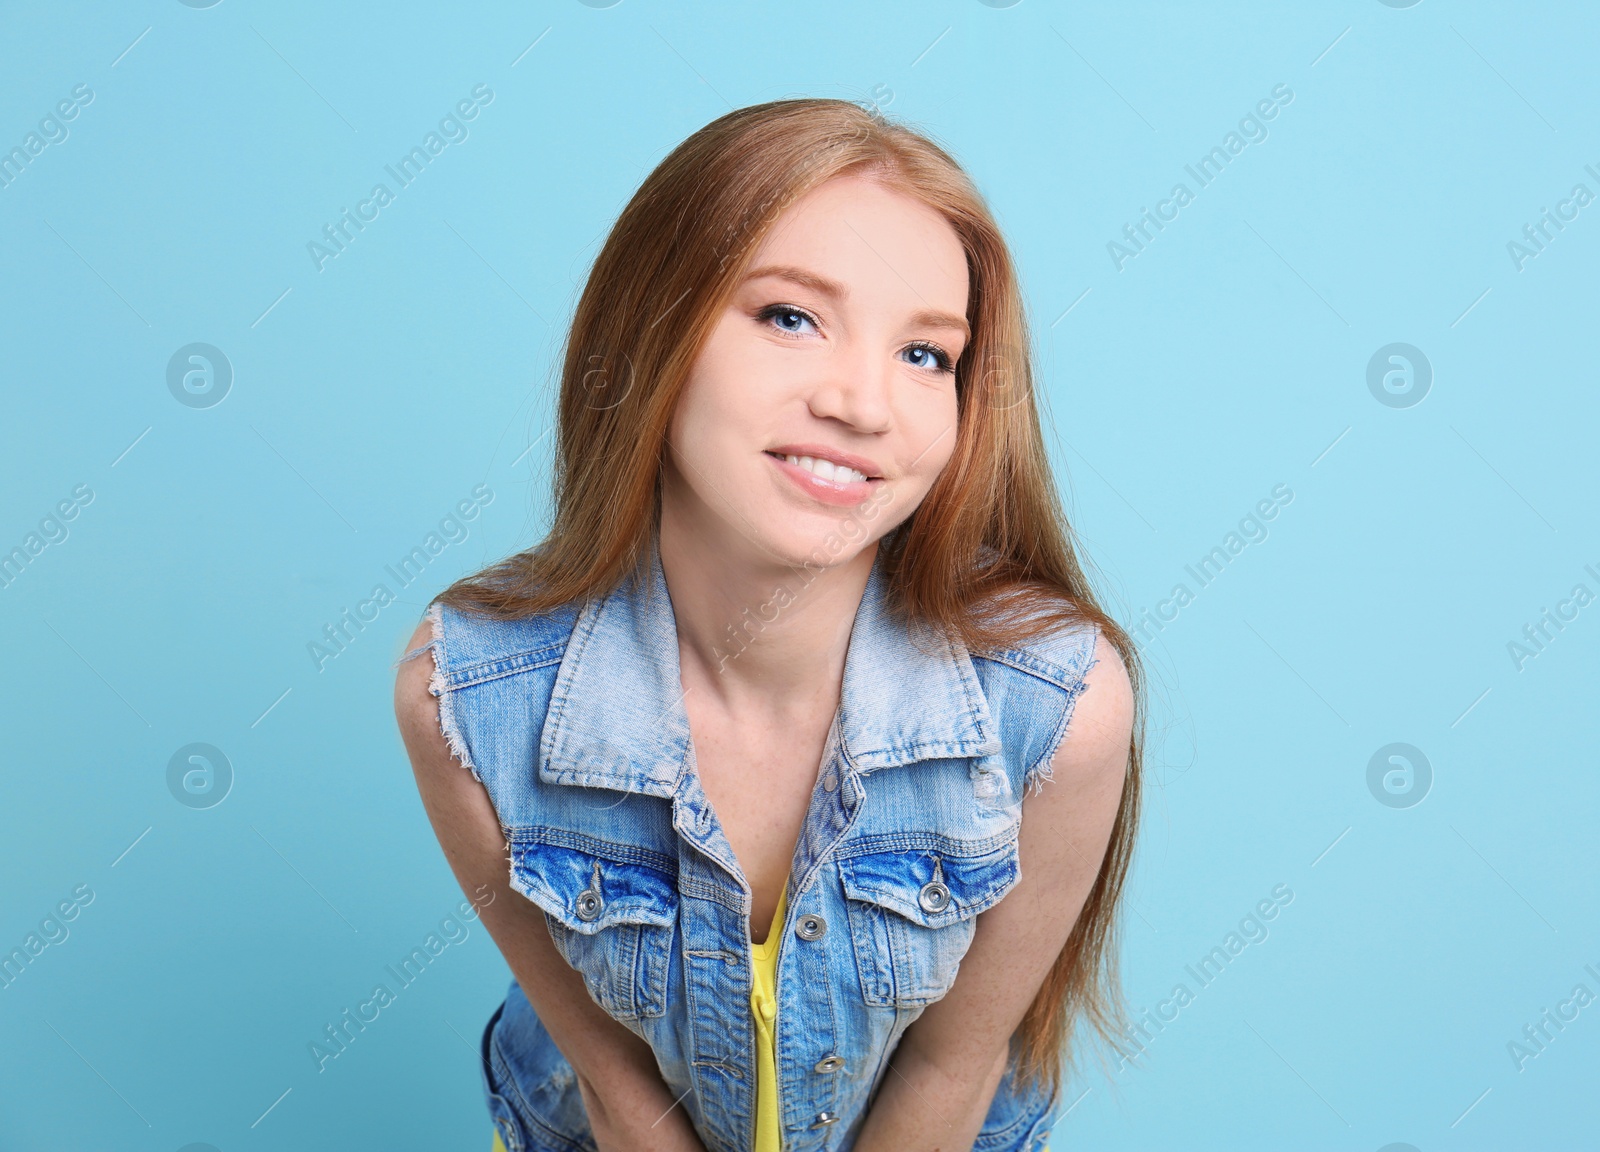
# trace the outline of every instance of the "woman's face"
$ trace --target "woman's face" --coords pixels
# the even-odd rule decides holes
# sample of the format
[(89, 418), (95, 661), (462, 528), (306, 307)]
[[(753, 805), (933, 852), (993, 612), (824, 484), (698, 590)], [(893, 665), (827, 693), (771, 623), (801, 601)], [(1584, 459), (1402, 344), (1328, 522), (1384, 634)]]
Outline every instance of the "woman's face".
[(954, 367), (967, 343), (968, 267), (955, 230), (933, 208), (869, 179), (851, 176), (827, 181), (786, 210), (763, 240), (692, 369), (668, 431), (669, 451), (663, 482), (663, 516), (719, 556), (761, 563), (837, 565), (855, 556), (909, 516), (925, 496), (955, 448), (957, 413)]

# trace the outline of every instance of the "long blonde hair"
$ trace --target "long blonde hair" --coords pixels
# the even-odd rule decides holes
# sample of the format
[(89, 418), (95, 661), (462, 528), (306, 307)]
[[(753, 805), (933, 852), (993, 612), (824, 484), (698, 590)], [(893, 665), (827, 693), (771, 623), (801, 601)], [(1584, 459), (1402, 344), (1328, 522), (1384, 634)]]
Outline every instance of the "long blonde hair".
[(1074, 1062), (1073, 1032), (1081, 1020), (1119, 1051), (1125, 1017), (1118, 975), (1119, 907), (1139, 819), (1144, 695), (1138, 653), (1126, 632), (1101, 609), (1082, 568), (1052, 479), (1037, 410), (1028, 329), (1015, 269), (998, 226), (965, 171), (935, 142), (871, 109), (841, 99), (778, 100), (729, 112), (688, 137), (652, 171), (623, 210), (594, 263), (567, 335), (559, 399), (553, 524), (542, 543), (453, 584), (438, 598), (454, 607), (499, 618), (517, 618), (608, 593), (647, 557), (658, 525), (660, 477), (669, 420), (693, 363), (766, 231), (784, 208), (823, 182), (847, 174), (874, 178), (938, 210), (955, 230), (968, 256), (970, 339), (956, 367), (959, 416), (954, 454), (919, 507), (880, 543), (890, 595), (904, 613), (945, 630), (975, 652), (1013, 645), (1061, 623), (1094, 623), (1121, 655), (1134, 688), (1135, 720), (1121, 802), (1107, 850), (1079, 918), (1011, 1041), (1014, 1066), (1024, 1082), (1043, 1083), (1059, 1099), (1062, 1072)]

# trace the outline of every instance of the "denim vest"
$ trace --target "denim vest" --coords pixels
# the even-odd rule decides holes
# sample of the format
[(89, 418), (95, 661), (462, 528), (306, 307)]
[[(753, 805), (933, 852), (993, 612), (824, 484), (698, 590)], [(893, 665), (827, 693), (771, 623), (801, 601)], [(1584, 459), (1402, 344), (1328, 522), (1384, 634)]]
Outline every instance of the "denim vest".
[[(487, 790), (509, 846), (511, 886), (542, 909), (555, 946), (606, 1012), (651, 1045), (666, 1085), (711, 1152), (748, 1152), (754, 1146), (756, 1038), (750, 1011), (750, 889), (696, 772), (680, 681), (675, 622), (657, 551), (639, 573), (605, 596), (535, 617), (497, 622), (434, 603), (429, 611), (442, 730), (452, 750)], [(1055, 630), (1024, 647), (979, 655), (887, 611), (881, 561), (875, 563), (853, 624), (837, 711), (792, 862), (777, 978), (776, 1061), (784, 1149), (850, 1150), (906, 1027), (951, 988), (980, 913), (999, 902), (1021, 878), (1017, 845), (1025, 787), (1043, 784), (1091, 662), (1097, 630), (1090, 624)], [(483, 1075), (489, 1108), (508, 1151), (595, 1149), (573, 1071), (514, 982), (482, 1034)], [(1024, 1091), (1007, 1068), (973, 1148), (1033, 1151), (1045, 1142), (1060, 1103), (1041, 1090)]]

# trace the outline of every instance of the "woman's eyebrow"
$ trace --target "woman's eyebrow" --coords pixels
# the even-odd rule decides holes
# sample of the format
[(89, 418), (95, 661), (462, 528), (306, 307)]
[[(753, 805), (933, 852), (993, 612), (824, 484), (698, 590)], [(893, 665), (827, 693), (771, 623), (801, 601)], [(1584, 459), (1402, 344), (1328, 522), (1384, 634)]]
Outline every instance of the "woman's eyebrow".
[[(784, 279), (813, 290), (836, 301), (844, 301), (848, 296), (848, 289), (841, 283), (799, 267), (788, 265), (765, 265), (749, 272), (745, 277), (745, 282), (766, 277)], [(964, 340), (970, 339), (970, 327), (965, 318), (948, 312), (929, 308), (914, 313), (910, 319), (913, 326), (925, 326), (949, 328), (961, 332)]]
[(848, 290), (843, 284), (820, 275), (795, 266), (785, 265), (767, 265), (753, 270), (746, 275), (745, 281), (768, 277), (785, 279), (818, 292), (835, 300), (842, 301), (848, 297)]

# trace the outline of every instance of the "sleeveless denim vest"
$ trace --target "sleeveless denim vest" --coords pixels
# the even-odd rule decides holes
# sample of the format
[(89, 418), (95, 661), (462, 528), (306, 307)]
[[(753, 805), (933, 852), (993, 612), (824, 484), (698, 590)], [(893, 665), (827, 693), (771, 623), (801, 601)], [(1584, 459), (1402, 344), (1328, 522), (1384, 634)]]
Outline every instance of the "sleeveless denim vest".
[[(755, 1137), (756, 1037), (750, 1014), (750, 890), (696, 773), (679, 674), (675, 623), (657, 552), (610, 595), (536, 617), (498, 622), (432, 604), (434, 677), (442, 730), (454, 754), (486, 788), (508, 843), (512, 887), (542, 909), (555, 945), (602, 1009), (651, 1045), (664, 1082), (711, 1152), (750, 1152)], [(776, 1051), (783, 1148), (818, 1152), (851, 1149), (905, 1028), (951, 988), (980, 913), (999, 902), (1020, 880), (1018, 841), (1025, 788), (1043, 785), (1091, 663), (1097, 631), (1091, 623), (1057, 630), (1021, 648), (977, 654), (888, 612), (880, 562), (875, 564), (852, 627), (839, 704), (792, 863), (777, 980)], [(595, 1149), (574, 1073), (515, 982), (482, 1033), (483, 1081), (491, 1114), (508, 1151)], [(1060, 1106), (1040, 1089), (1025, 1092), (1007, 1068), (973, 1148), (984, 1152), (1038, 1149)]]

